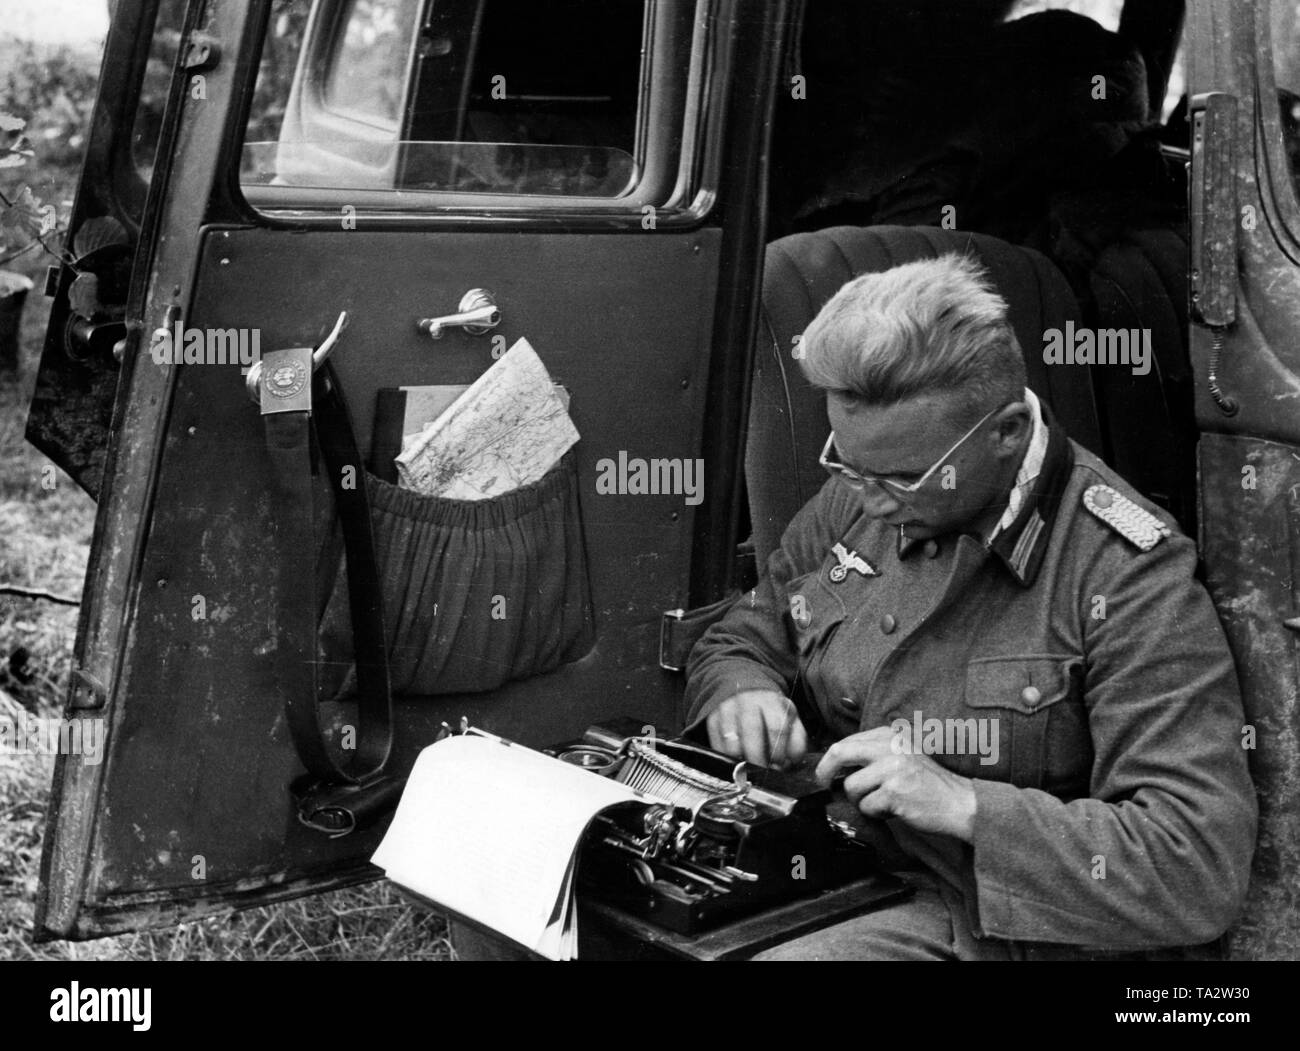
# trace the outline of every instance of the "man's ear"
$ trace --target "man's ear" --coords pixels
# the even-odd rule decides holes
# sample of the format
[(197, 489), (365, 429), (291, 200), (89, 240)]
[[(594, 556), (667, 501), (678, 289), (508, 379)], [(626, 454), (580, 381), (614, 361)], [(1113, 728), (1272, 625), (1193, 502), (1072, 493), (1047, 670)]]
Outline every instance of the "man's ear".
[(1027, 402), (1017, 401), (1003, 408), (996, 417), (997, 455), (1004, 457), (1016, 456), (1029, 442), (1032, 434), (1032, 414)]

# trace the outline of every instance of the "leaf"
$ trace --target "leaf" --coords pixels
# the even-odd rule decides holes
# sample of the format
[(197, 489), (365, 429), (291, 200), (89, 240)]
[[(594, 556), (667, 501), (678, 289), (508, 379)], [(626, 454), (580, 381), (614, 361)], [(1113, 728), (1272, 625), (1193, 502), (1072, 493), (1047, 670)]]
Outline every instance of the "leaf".
[(0, 206), (0, 235), (9, 235), (9, 240), (15, 240), (22, 244), (26, 244), (35, 239), (42, 233), (45, 213), (41, 200), (31, 193), (30, 187), (23, 186), (8, 209)]
[(0, 146), (0, 168), (16, 167), (25, 164), (27, 159), (34, 156), (34, 151), (30, 142), (26, 137), (20, 135), (12, 142)]
[(26, 127), (26, 121), (20, 118), (14, 116), (6, 112), (0, 111), (0, 132), (9, 133), (20, 132)]

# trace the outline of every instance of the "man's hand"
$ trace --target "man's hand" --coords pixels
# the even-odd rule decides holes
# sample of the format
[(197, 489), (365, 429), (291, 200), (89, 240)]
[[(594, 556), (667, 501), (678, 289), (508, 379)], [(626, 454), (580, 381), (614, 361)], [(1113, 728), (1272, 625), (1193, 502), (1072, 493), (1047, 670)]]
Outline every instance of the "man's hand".
[(891, 727), (880, 727), (841, 739), (828, 749), (815, 771), (817, 779), (827, 786), (841, 772), (852, 771), (843, 783), (847, 795), (864, 815), (875, 817), (897, 817), (918, 830), (951, 835), (966, 842), (972, 842), (976, 800), (973, 782), (943, 768), (930, 757), (911, 748), (910, 735), (898, 736)]
[(767, 690), (753, 690), (739, 693), (722, 702), (705, 720), (711, 747), (728, 755), (766, 766), (783, 767), (797, 763), (807, 752), (806, 733), (793, 703), (779, 692)]

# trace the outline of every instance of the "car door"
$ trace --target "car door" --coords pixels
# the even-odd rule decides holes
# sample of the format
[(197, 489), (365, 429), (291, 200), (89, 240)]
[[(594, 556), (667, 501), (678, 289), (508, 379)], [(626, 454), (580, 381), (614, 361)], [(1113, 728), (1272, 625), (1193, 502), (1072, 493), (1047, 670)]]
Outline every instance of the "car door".
[(1237, 660), (1248, 720), (1242, 731), (1260, 801), (1260, 831), (1246, 911), (1231, 940), (1234, 957), (1294, 959), (1300, 951), (1300, 914), (1295, 905), (1300, 856), (1298, 757), (1297, 646), (1300, 626), (1300, 415), (1296, 409), (1300, 381), (1300, 199), (1297, 193), (1300, 152), (1300, 30), (1296, 5), (1288, 0), (1208, 2), (1190, 4), (1188, 50), (1192, 121), (1192, 357), (1196, 371), (1203, 556), (1209, 585)]
[[(568, 518), (567, 558), (579, 560), (591, 635), (560, 664), (532, 674), (524, 664), (495, 689), (432, 689), (417, 675), (395, 700), (391, 772), (402, 773), (445, 724), (468, 721), (532, 746), (563, 739), (604, 717), (629, 714), (667, 727), (680, 724), (681, 679), (658, 665), (662, 613), (714, 600), (730, 588), (739, 515), (741, 428), (763, 237), (764, 140), (782, 42), (783, 5), (734, 0), (660, 0), (522, 5), (493, 0), (250, 0), (245, 5), (191, 0), (176, 38), (167, 107), (158, 119), (156, 160), (132, 159), (127, 107), (106, 89), (96, 110), (107, 164), (125, 166), (149, 192), (136, 231), (123, 222), (134, 261), (120, 331), (78, 344), (80, 361), (62, 357), (74, 274), (64, 273), (42, 370), (41, 440), (56, 456), (72, 442), (47, 423), (73, 400), (112, 424), (88, 484), (100, 502), (66, 716), (104, 721), (107, 751), (101, 764), (60, 756), (45, 845), (38, 926), (45, 937), (90, 937), (368, 880), (380, 825), (334, 839), (298, 822), (289, 788), (304, 770), (285, 716), (286, 590), (295, 588), (280, 547), (284, 514), (260, 415), (245, 382), (260, 353), (320, 344), (343, 311), (350, 318), (330, 358), (363, 451), (372, 449), (379, 390), (471, 384), (522, 337), (566, 393), (579, 440), (571, 457), (578, 516)], [(134, 59), (114, 90), (128, 98), (138, 93), (159, 4), (119, 0), (107, 69)], [(422, 321), (456, 314), (472, 289), (492, 294), (497, 327), (481, 332), (450, 324), (435, 341)], [(80, 220), (124, 210), (124, 201), (87, 169)], [(702, 461), (694, 486), (637, 484), (638, 464), (679, 480)], [(330, 487), (316, 473), (317, 537), (329, 537)], [(335, 588), (332, 561), (320, 556), (323, 595)], [(310, 659), (295, 667), (299, 690), (312, 690)]]
[[(48, 288), (55, 296), (26, 427), (26, 436), (94, 498), (101, 489), (120, 371), (119, 344), (125, 336), (132, 264), (147, 261), (149, 252), (134, 252), (141, 241), (147, 195), (157, 152), (169, 148), (162, 136), (165, 108), (178, 106), (181, 83), (170, 76), (185, 32), (186, 0), (143, 0), (119, 6), (104, 48), (95, 116), (88, 130), (85, 163), (70, 218), (65, 255), (71, 264), (50, 271)], [(132, 308), (138, 325), (139, 303)]]

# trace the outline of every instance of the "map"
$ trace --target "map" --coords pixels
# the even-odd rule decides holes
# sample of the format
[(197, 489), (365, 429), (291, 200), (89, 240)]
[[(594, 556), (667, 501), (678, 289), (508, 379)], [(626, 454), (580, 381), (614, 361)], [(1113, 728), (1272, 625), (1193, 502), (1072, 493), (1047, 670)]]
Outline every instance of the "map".
[(464, 500), (481, 500), (505, 493), (540, 480), (580, 438), (542, 360), (526, 339), (520, 339), (395, 458), (400, 486), (425, 495)]

